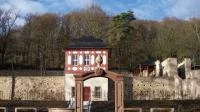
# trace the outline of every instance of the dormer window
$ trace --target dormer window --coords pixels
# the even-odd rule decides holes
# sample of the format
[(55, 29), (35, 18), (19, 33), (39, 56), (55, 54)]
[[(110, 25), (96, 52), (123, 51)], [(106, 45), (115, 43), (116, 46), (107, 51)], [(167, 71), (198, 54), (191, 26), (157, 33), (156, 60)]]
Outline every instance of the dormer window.
[(84, 65), (90, 65), (90, 56), (87, 54), (85, 54), (84, 57)]
[(72, 55), (72, 65), (78, 65), (78, 55)]

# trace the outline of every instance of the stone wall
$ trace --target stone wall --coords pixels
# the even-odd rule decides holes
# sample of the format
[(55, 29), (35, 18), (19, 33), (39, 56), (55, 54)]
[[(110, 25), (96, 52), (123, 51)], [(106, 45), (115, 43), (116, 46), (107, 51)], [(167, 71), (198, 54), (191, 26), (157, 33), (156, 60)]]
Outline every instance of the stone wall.
[(64, 100), (64, 76), (17, 76), (15, 80), (15, 99), (26, 100)]
[(163, 70), (162, 75), (163, 76), (174, 77), (172, 76), (177, 75), (177, 59), (175, 58), (168, 58), (161, 63), (162, 67), (162, 72)]
[[(123, 112), (199, 112), (200, 110), (200, 100), (130, 100), (128, 101), (124, 101), (124, 105), (125, 111)], [(91, 107), (91, 111), (94, 112), (114, 112), (114, 106), (115, 102), (113, 101), (114, 102), (107, 101), (109, 102), (93, 102)], [(155, 109), (172, 109), (175, 111), (168, 111), (164, 110), (156, 111), (152, 111), (153, 107)], [(137, 109), (141, 109), (141, 111), (135, 110)]]
[[(191, 70), (191, 60), (187, 58), (182, 61), (184, 62), (178, 63), (176, 58), (169, 58), (164, 61), (157, 64), (159, 67), (155, 70), (153, 75), (141, 76), (142, 75), (134, 76), (129, 72), (120, 73), (125, 75), (124, 80), (124, 90), (125, 100), (135, 99), (140, 100), (144, 100), (165, 99), (169, 100), (176, 99), (200, 99), (200, 70)], [(51, 71), (48, 76), (40, 76), (38, 72), (34, 72), (25, 71), (26, 72), (14, 71), (13, 73), (9, 71), (0, 71), (0, 99), (7, 100), (11, 99), (12, 75), (14, 73), (16, 77), (15, 80), (15, 94), (14, 98), (20, 100), (65, 100), (64, 96), (65, 96), (65, 82), (64, 83), (65, 78), (63, 72), (57, 72)], [(108, 97), (111, 97), (108, 99), (114, 99), (114, 83), (111, 81), (109, 81)], [(179, 69), (183, 69), (184, 72), (178, 73)]]
[(11, 99), (12, 87), (12, 75), (14, 75), (15, 76), (14, 81), (15, 81), (14, 90), (14, 99), (17, 100), (48, 100), (46, 101), (53, 100), (63, 100), (64, 102), (64, 76), (63, 71), (47, 71), (47, 75), (43, 76), (41, 76), (39, 71), (29, 70), (17, 71), (13, 71), (4, 70), (0, 71), (0, 100), (9, 100)]
[[(168, 100), (177, 100), (175, 99), (181, 100), (196, 99), (200, 99), (200, 79), (196, 78), (181, 79), (180, 77), (145, 77), (135, 76), (133, 77), (132, 88), (132, 99), (139, 100), (159, 100), (163, 99)], [(126, 88), (130, 88), (131, 86), (129, 83), (129, 87), (124, 87)], [(127, 96), (127, 94), (125, 94), (126, 96), (125, 95), (126, 100), (130, 98), (126, 98)], [(125, 93), (130, 90), (126, 89), (125, 91)], [(127, 86), (126, 84), (125, 86)], [(130, 92), (129, 94), (131, 94)]]
[[(133, 83), (132, 91), (133, 89), (133, 99), (144, 100), (165, 99), (169, 100), (176, 99), (200, 99), (200, 70), (192, 70), (191, 67), (191, 61), (189, 58), (185, 58), (182, 62), (178, 64), (176, 58), (168, 58), (161, 63), (158, 60), (155, 65), (158, 66), (155, 70), (156, 72), (152, 75), (146, 75), (149, 77), (138, 75), (134, 75), (132, 85)], [(162, 66), (161, 70), (160, 66)]]
[(133, 99), (140, 100), (147, 100), (164, 99), (174, 99), (174, 95), (175, 91), (174, 86), (174, 80), (173, 78), (165, 77), (166, 78), (158, 77), (144, 77), (134, 76), (133, 79)]
[(41, 74), (40, 70), (0, 70), (0, 76), (12, 76), (12, 75), (16, 76), (63, 76), (64, 75), (64, 71), (62, 70), (48, 70), (47, 69), (46, 74), (42, 74), (42, 75)]
[(200, 70), (192, 70), (191, 73), (192, 76), (190, 77), (194, 78), (198, 78), (199, 80), (200, 76)]
[(177, 95), (179, 95), (175, 98), (180, 99), (200, 99), (200, 70), (192, 70), (191, 67), (192, 66), (191, 59), (187, 58), (186, 58), (179, 64), (178, 65), (178, 69), (183, 71), (184, 72), (177, 74), (179, 75), (175, 75), (176, 80), (175, 85), (177, 89)]
[(0, 99), (4, 100), (8, 100), (11, 99), (11, 95), (12, 81), (12, 77), (4, 76), (0, 76)]

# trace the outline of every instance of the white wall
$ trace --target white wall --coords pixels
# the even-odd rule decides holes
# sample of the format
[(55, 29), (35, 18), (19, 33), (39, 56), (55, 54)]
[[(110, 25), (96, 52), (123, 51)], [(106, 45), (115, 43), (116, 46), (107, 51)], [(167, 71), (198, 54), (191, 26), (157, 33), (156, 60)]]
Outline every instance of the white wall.
[(178, 64), (177, 63), (177, 59), (175, 58), (168, 58), (161, 63), (161, 64), (163, 68), (163, 76), (168, 76), (168, 77), (172, 76), (177, 75), (177, 68)]
[(65, 101), (70, 101), (72, 94), (71, 88), (74, 87), (75, 87), (75, 79), (73, 75), (74, 74), (65, 74)]
[[(84, 82), (84, 86), (88, 86), (87, 87), (89, 86), (91, 90), (91, 100), (96, 101), (107, 101), (108, 100), (107, 96), (108, 90), (108, 79), (103, 77), (96, 77), (94, 78), (89, 79), (85, 81)], [(102, 92), (101, 96), (102, 94), (101, 98), (97, 98), (93, 97), (94, 95), (95, 89), (94, 91), (95, 87), (99, 87), (100, 85)]]
[[(91, 100), (94, 101), (107, 101), (108, 99), (107, 95), (108, 93), (108, 79), (103, 77), (96, 77), (94, 78), (89, 79), (85, 81), (84, 82), (84, 86), (90, 87), (91, 93)], [(65, 74), (65, 100), (68, 101), (71, 99), (72, 93), (71, 88), (74, 87), (75, 87), (75, 79), (73, 75), (74, 74)], [(93, 96), (94, 92), (94, 88), (97, 86), (100, 86), (102, 90), (102, 97), (100, 98), (95, 98), (93, 97), (94, 95)]]

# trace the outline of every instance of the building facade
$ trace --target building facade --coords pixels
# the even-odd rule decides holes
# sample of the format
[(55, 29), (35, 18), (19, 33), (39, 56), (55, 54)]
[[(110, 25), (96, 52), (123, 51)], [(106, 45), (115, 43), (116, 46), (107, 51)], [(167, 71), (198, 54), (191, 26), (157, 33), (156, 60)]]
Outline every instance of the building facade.
[[(83, 37), (79, 39), (73, 39), (67, 47), (65, 51), (65, 100), (68, 101), (72, 99), (74, 99), (75, 93), (75, 82), (74, 75), (83, 73), (88, 71), (92, 71), (96, 69), (97, 65), (95, 61), (97, 56), (99, 56), (103, 59), (102, 66), (101, 64), (102, 69), (107, 70), (108, 68), (108, 49), (102, 40), (94, 38), (95, 37)], [(98, 78), (92, 78), (84, 81), (84, 100), (86, 101), (90, 100), (95, 101), (104, 101), (108, 100), (108, 79), (106, 78), (100, 77), (96, 77)]]

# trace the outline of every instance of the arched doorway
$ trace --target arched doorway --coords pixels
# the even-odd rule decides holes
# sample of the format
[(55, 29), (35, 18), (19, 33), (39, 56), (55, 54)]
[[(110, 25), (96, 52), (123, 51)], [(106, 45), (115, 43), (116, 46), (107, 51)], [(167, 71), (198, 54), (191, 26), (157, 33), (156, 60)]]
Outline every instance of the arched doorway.
[(83, 89), (84, 83), (83, 85), (84, 80), (85, 80), (95, 77), (105, 77), (110, 79), (114, 81), (115, 85), (115, 112), (123, 112), (124, 110), (124, 92), (123, 85), (124, 87), (123, 82), (123, 75), (119, 74), (109, 71), (104, 71), (103, 69), (99, 68), (94, 71), (86, 72), (87, 73), (78, 74), (74, 76), (75, 78), (75, 97), (76, 103), (75, 108), (75, 112), (83, 112)]

